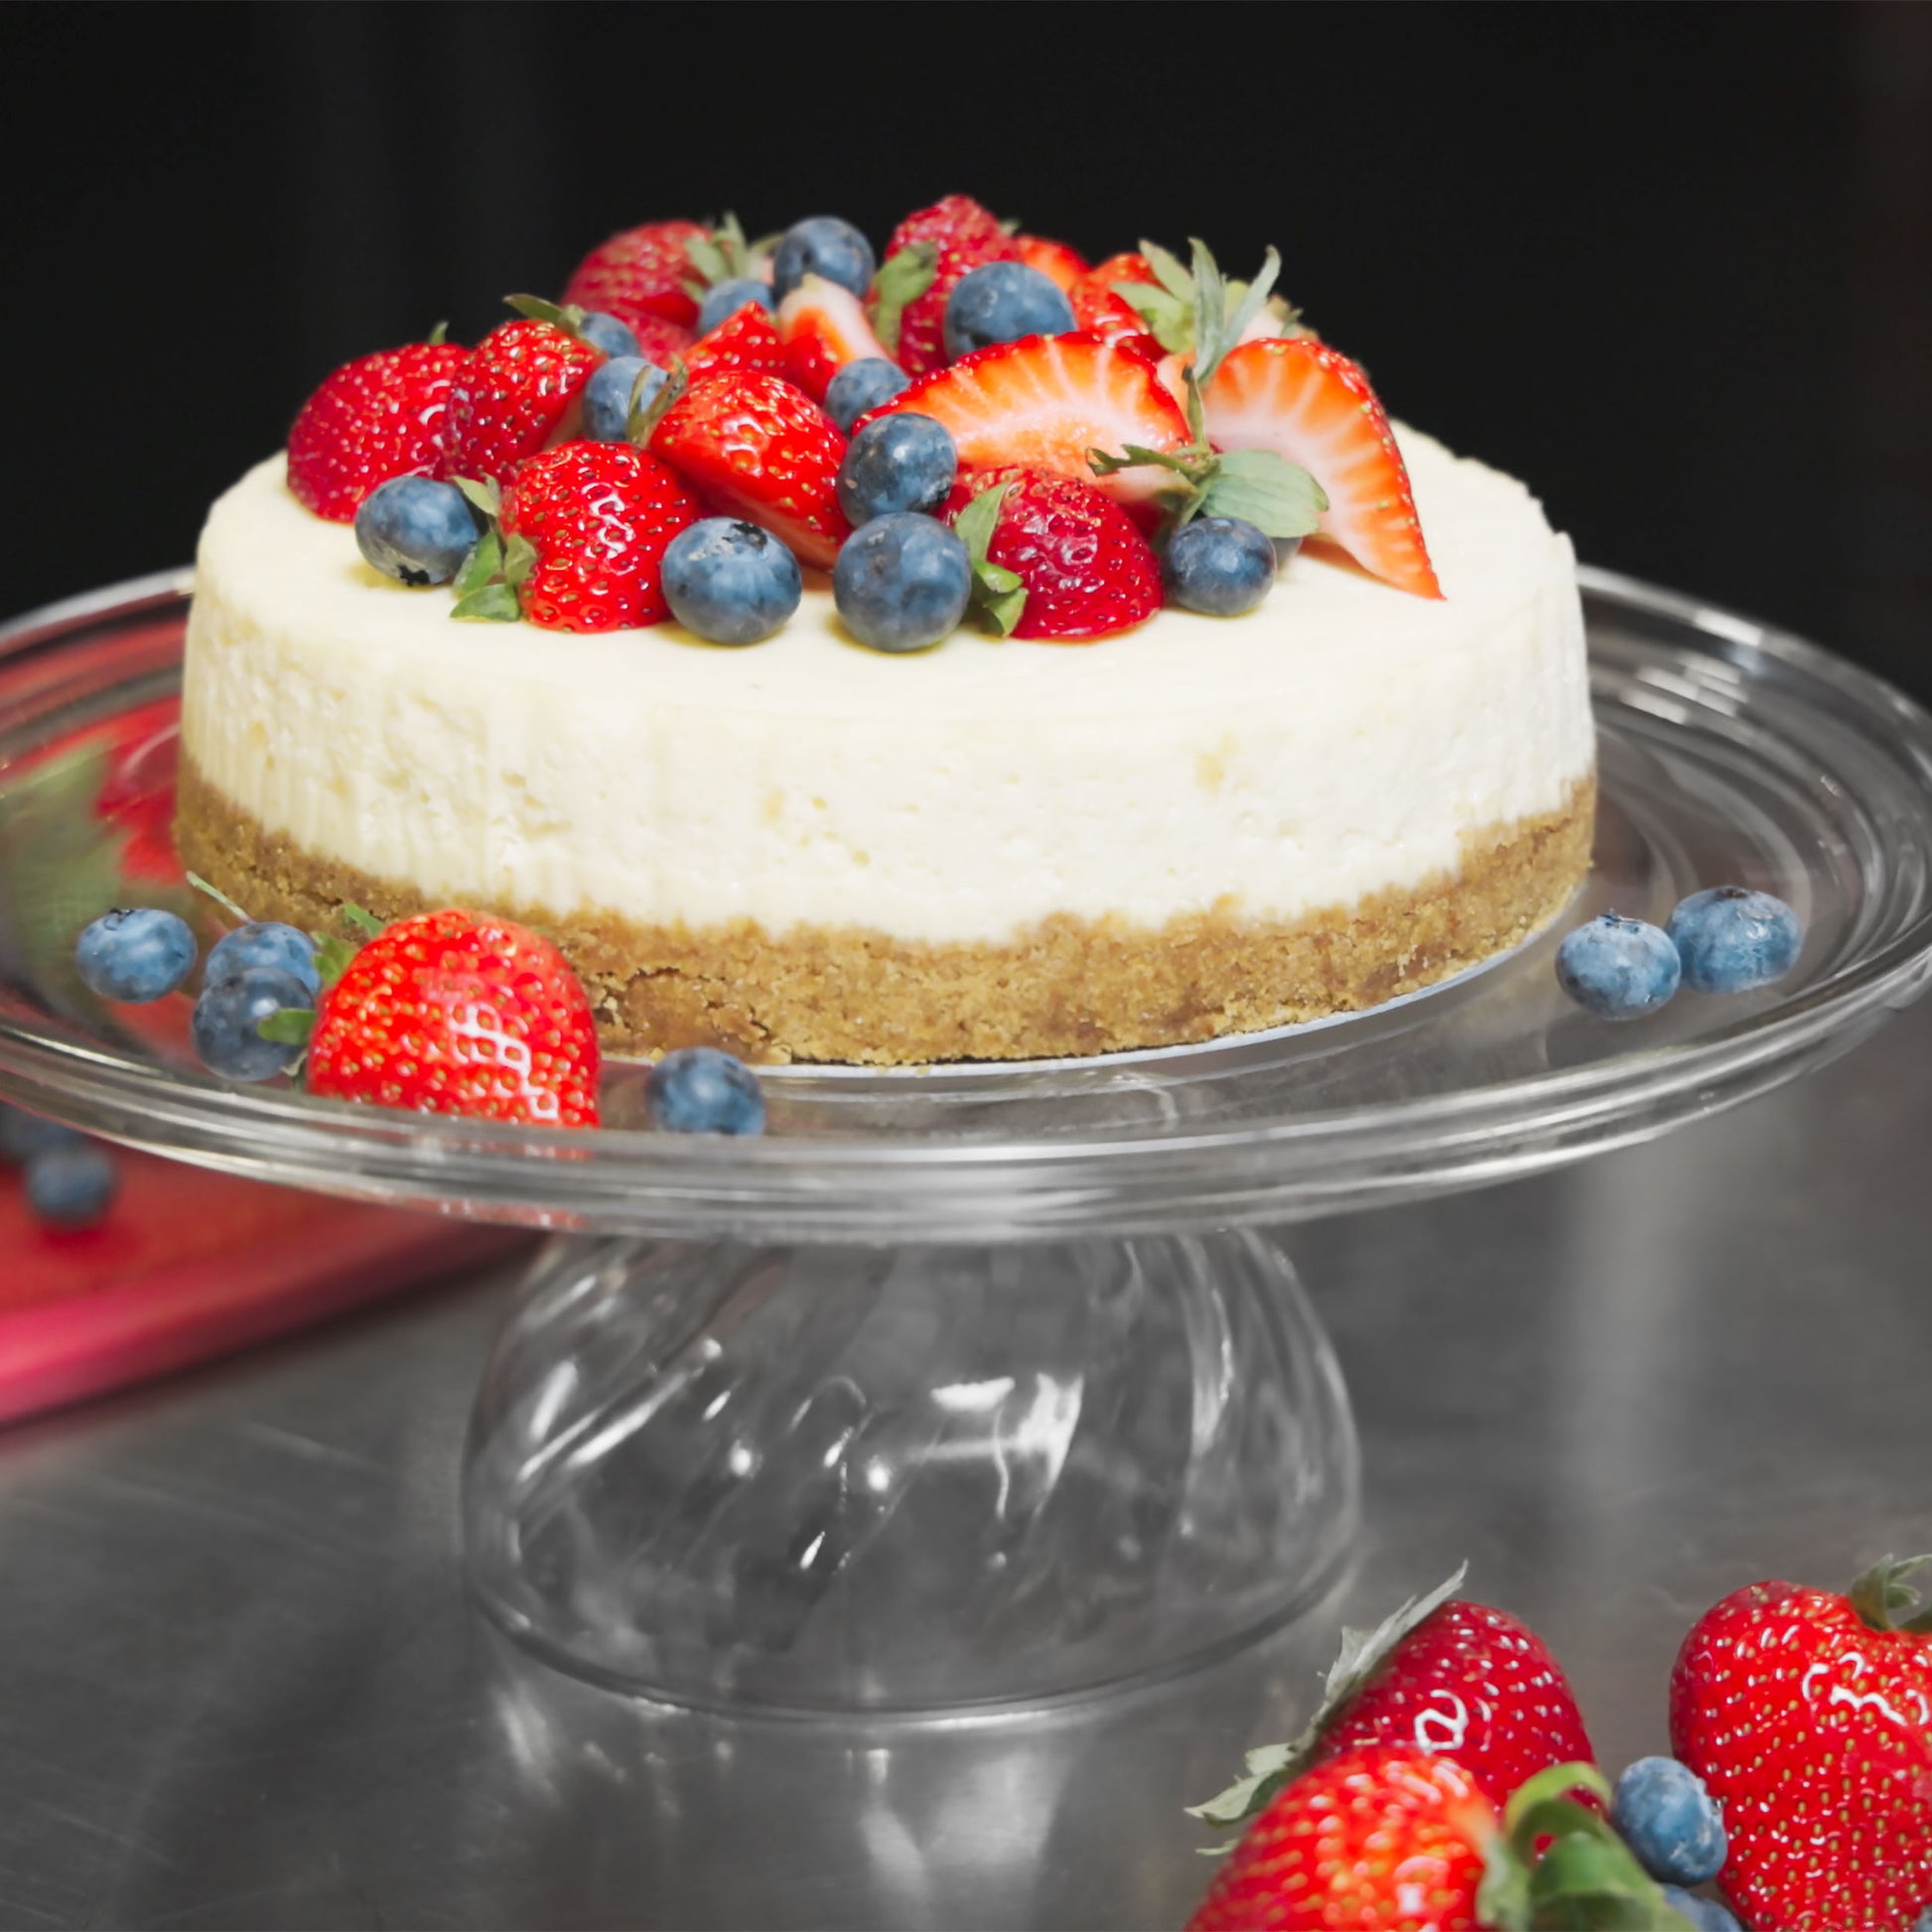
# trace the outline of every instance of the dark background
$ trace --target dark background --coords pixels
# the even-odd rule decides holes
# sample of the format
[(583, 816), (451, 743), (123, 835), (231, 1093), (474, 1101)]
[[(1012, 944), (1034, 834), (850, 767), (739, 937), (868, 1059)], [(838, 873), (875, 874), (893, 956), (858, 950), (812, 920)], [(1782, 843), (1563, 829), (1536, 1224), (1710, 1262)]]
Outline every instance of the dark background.
[(1817, 635), (1932, 697), (1932, 6), (741, 6), (721, 5), (11, 6), (5, 15), (6, 380), (10, 453), (4, 604), (14, 610), (188, 557), (207, 500), (279, 440), (301, 399), (333, 364), (451, 320), (466, 341), (492, 324), (504, 291), (554, 291), (589, 244), (639, 219), (736, 209), (755, 234), (811, 211), (843, 211), (881, 241), (902, 211), (958, 189), (1095, 254), (1199, 232), (1236, 272), (1279, 244), (1285, 288), (1327, 338), (1366, 363), (1392, 410), (1531, 482), (1588, 560), (1684, 587)]

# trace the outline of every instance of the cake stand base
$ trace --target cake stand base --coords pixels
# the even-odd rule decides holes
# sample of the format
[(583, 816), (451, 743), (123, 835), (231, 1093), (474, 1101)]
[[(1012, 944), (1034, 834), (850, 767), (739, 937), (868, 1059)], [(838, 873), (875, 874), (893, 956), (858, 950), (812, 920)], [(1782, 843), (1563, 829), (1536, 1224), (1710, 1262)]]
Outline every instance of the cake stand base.
[(483, 1383), (466, 1459), (465, 1520), (471, 1580), (483, 1603), (512, 1635), (559, 1666), (623, 1689), (676, 1703), (809, 1713), (914, 1711), (1034, 1702), (1174, 1671), (1252, 1638), (1311, 1600), (1344, 1556), (1356, 1521), (1359, 1453), (1333, 1352), (1286, 1257), (1268, 1236), (1247, 1232), (980, 1247), (782, 1247), (563, 1237), (542, 1251)]

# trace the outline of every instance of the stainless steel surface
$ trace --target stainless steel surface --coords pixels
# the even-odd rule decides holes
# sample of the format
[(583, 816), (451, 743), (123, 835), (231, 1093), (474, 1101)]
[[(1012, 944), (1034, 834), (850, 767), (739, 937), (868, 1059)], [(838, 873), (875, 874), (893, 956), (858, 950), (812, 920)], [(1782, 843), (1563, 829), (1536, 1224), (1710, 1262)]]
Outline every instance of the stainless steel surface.
[(1932, 1007), (1920, 1007), (1815, 1079), (1655, 1144), (1508, 1187), (1301, 1229), (1292, 1242), (1349, 1371), (1364, 1433), (1369, 1526), (1357, 1575), (1314, 1616), (1216, 1672), (1038, 1718), (941, 1725), (731, 1722), (652, 1710), (548, 1673), (490, 1637), (459, 1596), (454, 1499), (460, 1437), (503, 1285), (446, 1292), (0, 1439), (0, 1923), (10, 1926), (1160, 1927), (1177, 1925), (1207, 1873), (1179, 1805), (1215, 1789), (1243, 1746), (1300, 1717), (1336, 1610), (1376, 1609), (1469, 1556), (1474, 1592), (1519, 1610), (1550, 1638), (1578, 1686), (1606, 1763), (1662, 1744), (1664, 1679), (1681, 1630), (1718, 1593), (1763, 1574), (1837, 1580), (1884, 1549), (1932, 1548), (1923, 1387), (1932, 1359), (1925, 1150), (1932, 1127)]

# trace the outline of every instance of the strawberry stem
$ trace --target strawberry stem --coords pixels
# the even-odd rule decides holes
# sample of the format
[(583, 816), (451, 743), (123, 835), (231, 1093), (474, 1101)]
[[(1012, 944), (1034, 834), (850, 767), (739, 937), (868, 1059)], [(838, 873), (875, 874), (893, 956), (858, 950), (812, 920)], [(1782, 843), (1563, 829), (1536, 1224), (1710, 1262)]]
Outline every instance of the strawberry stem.
[(1872, 1630), (1885, 1633), (1932, 1634), (1932, 1595), (1911, 1580), (1916, 1573), (1932, 1565), (1932, 1554), (1899, 1560), (1887, 1555), (1857, 1580), (1847, 1595), (1860, 1616)]
[(189, 870), (186, 875), (187, 884), (195, 891), (207, 897), (242, 924), (250, 923), (250, 915), (234, 901), (199, 874)]

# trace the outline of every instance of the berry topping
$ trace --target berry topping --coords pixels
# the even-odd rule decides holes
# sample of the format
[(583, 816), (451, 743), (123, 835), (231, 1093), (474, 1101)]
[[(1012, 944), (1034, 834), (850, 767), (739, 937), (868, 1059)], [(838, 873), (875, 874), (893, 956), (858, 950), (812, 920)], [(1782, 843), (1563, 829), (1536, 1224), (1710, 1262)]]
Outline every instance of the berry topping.
[(513, 922), (446, 908), (393, 922), (362, 946), (320, 1002), (309, 1048), (308, 1085), (318, 1095), (403, 1108), (512, 1122), (576, 1127), (597, 1125), (599, 1056), (593, 1015), (583, 988), (560, 952), (548, 940)]
[(49, 1148), (29, 1162), (24, 1174), (29, 1205), (38, 1220), (54, 1228), (73, 1233), (93, 1227), (103, 1219), (117, 1190), (117, 1170), (106, 1150), (90, 1142), (77, 1141), (70, 1145)]
[(1171, 535), (1162, 557), (1163, 576), (1172, 601), (1181, 608), (1217, 617), (1234, 617), (1257, 608), (1274, 584), (1278, 565), (1274, 542), (1251, 522), (1229, 516), (1202, 516), (1188, 522)]
[(226, 934), (208, 952), (204, 967), (204, 988), (260, 966), (288, 973), (302, 983), (311, 1003), (320, 991), (316, 941), (311, 935), (283, 922), (249, 921)]
[(195, 1048), (206, 1066), (220, 1077), (254, 1083), (286, 1071), (302, 1054), (300, 1041), (263, 1036), (261, 1024), (284, 1012), (303, 1012), (311, 1009), (313, 997), (309, 985), (295, 974), (270, 965), (247, 967), (205, 986), (193, 1009), (192, 1032)]
[(896, 363), (882, 356), (872, 356), (848, 363), (837, 371), (827, 387), (823, 406), (842, 432), (850, 436), (855, 421), (904, 391), (910, 380)]
[(1668, 935), (1653, 924), (1607, 912), (1566, 934), (1557, 952), (1557, 976), (1565, 994), (1597, 1018), (1613, 1021), (1633, 1020), (1659, 1009), (1675, 995), (1681, 979), (1680, 955)]
[(863, 305), (848, 291), (822, 279), (808, 276), (785, 298), (778, 311), (778, 328), (785, 345), (787, 375), (812, 398), (823, 403), (841, 370), (857, 362), (879, 360), (897, 371), (867, 318)]
[(973, 575), (966, 548), (954, 533), (923, 514), (905, 512), (879, 516), (853, 534), (838, 553), (833, 575), (835, 601), (842, 620), (858, 641), (878, 651), (896, 653), (921, 650), (937, 642), (958, 625), (972, 593)]
[(1169, 454), (1188, 449), (1192, 441), (1185, 415), (1144, 357), (1079, 336), (1037, 337), (988, 347), (915, 382), (880, 412), (913, 412), (933, 417), (949, 429), (965, 469), (1000, 469), (1014, 466), (1075, 478), (1126, 503), (1154, 498), (1172, 479), (1157, 467), (1137, 466), (1098, 479), (1090, 460), (1092, 452), (1119, 453), (1132, 446)]
[(1400, 589), (1431, 599), (1443, 596), (1422, 536), (1407, 471), (1380, 403), (1359, 366), (1311, 337), (1244, 342), (1229, 349), (1206, 382), (1202, 397), (1206, 434), (1216, 451), (1269, 451), (1311, 472), (1328, 498), (1318, 527), (1367, 571)]
[(447, 476), (507, 480), (518, 464), (570, 433), (578, 395), (604, 359), (599, 351), (552, 322), (520, 317), (498, 327), (480, 344), (452, 386)]
[(590, 252), (572, 274), (564, 290), (562, 301), (615, 316), (645, 338), (638, 325), (645, 316), (689, 328), (697, 319), (698, 305), (686, 286), (694, 274), (690, 245), (707, 241), (709, 231), (691, 220), (651, 222), (615, 234)]
[(909, 414), (882, 416), (864, 426), (852, 440), (837, 475), (839, 504), (854, 528), (880, 516), (904, 511), (934, 512), (945, 500), (957, 475), (957, 455), (950, 433), (931, 417)]
[(180, 987), (198, 958), (193, 930), (176, 913), (157, 907), (116, 908), (96, 918), (81, 931), (75, 944), (75, 963), (82, 981), (96, 996), (119, 1004), (144, 1004), (158, 1000)]
[(634, 356), (639, 353), (639, 343), (635, 332), (616, 317), (596, 312), (584, 312), (577, 322), (576, 332), (582, 340), (608, 358)]
[(847, 440), (827, 416), (796, 386), (770, 373), (750, 372), (701, 378), (664, 414), (650, 447), (686, 477), (715, 506), (774, 532), (805, 565), (830, 568), (850, 527), (838, 501), (836, 482)]
[(1089, 266), (1083, 257), (1066, 243), (1042, 237), (1022, 233), (1014, 237), (1022, 262), (1045, 276), (1063, 291), (1070, 291), (1089, 271)]
[(1675, 1758), (1652, 1756), (1633, 1761), (1615, 1782), (1610, 1821), (1648, 1873), (1657, 1879), (1683, 1886), (1697, 1885), (1716, 1877), (1725, 1862), (1726, 1842), (1723, 1818), (1700, 1778)]
[(1793, 909), (1773, 896), (1732, 886), (1707, 890), (1687, 897), (1672, 912), (1666, 928), (1681, 960), (1684, 987), (1700, 993), (1734, 993), (1766, 986), (1785, 976), (1795, 964), (1803, 945), (1803, 928)]
[(745, 1136), (761, 1134), (765, 1120), (764, 1102), (757, 1075), (735, 1056), (714, 1047), (698, 1046), (670, 1051), (651, 1068), (646, 1093), (646, 1106), (654, 1126), (677, 1133)]
[[(893, 232), (875, 297), (887, 306), (874, 318), (884, 344), (909, 373), (920, 374), (939, 367), (948, 359), (942, 336), (946, 306), (954, 286), (971, 270), (991, 262), (1022, 260), (1022, 250), (992, 212), (967, 197), (955, 195), (905, 217)], [(918, 273), (903, 282), (890, 272), (899, 255)]]
[(712, 331), (698, 340), (683, 358), (689, 378), (732, 371), (764, 371), (781, 376), (787, 372), (787, 356), (776, 325), (770, 313), (756, 305), (744, 305), (733, 311)]
[(1054, 335), (1072, 332), (1075, 326), (1072, 308), (1064, 292), (1043, 274), (1019, 262), (992, 262), (966, 273), (951, 290), (944, 315), (943, 338), (948, 355), (954, 359), (973, 350), (1035, 335)]
[(412, 587), (449, 583), (457, 576), (479, 536), (479, 524), (467, 499), (456, 485), (419, 477), (391, 479), (369, 494), (355, 513), (354, 536), (362, 556), (372, 567)]
[(334, 371), (304, 404), (289, 434), (287, 479), (292, 492), (312, 512), (332, 521), (349, 523), (362, 500), (380, 483), (399, 477), (442, 475), (450, 440), (452, 385), (470, 360), (470, 351), (451, 344), (417, 344), (360, 357)]
[(588, 440), (621, 442), (628, 440), (633, 410), (646, 409), (668, 380), (664, 369), (636, 355), (609, 359), (593, 374), (581, 394), (583, 434)]
[(775, 633), (795, 612), (802, 596), (802, 580), (796, 560), (780, 540), (754, 523), (716, 516), (697, 523), (676, 536), (663, 554), (662, 579), (664, 596), (677, 622), (709, 641), (734, 645), (752, 644)]
[[(981, 588), (975, 595), (999, 630), (1025, 638), (1084, 640), (1113, 634), (1143, 622), (1162, 607), (1161, 570), (1153, 549), (1127, 512), (1089, 483), (1043, 472), (1015, 470), (967, 474), (947, 508), (974, 562)], [(985, 583), (988, 563), (1012, 575), (1013, 603), (1005, 603), (999, 582)]]
[(773, 307), (771, 292), (764, 283), (748, 278), (739, 277), (720, 282), (708, 290), (698, 312), (696, 327), (700, 336), (708, 335), (739, 310), (748, 306), (759, 307), (769, 313)]
[(854, 225), (837, 216), (814, 216), (795, 223), (780, 237), (772, 253), (772, 292), (781, 302), (809, 275), (815, 275), (862, 298), (870, 290), (877, 263), (871, 243)]
[(1135, 251), (1112, 256), (1078, 279), (1067, 291), (1078, 329), (1110, 342), (1141, 336), (1147, 327), (1141, 315), (1118, 291), (1117, 284), (1153, 284), (1156, 273), (1146, 256)]

